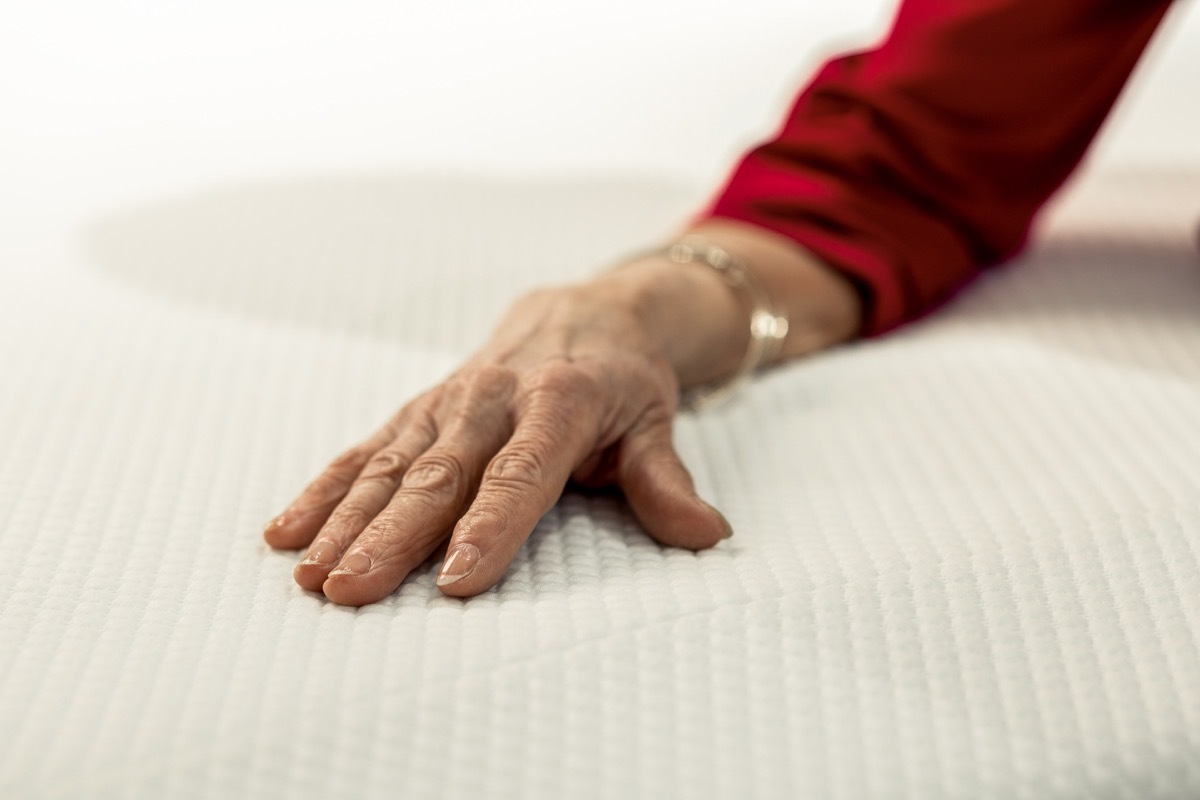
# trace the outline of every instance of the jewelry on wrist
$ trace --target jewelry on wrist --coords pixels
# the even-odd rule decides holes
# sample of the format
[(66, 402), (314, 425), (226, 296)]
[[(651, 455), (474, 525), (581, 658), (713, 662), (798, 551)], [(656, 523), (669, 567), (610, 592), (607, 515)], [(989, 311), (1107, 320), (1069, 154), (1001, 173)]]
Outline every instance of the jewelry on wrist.
[(788, 330), (788, 318), (777, 310), (768, 292), (751, 270), (724, 249), (696, 237), (688, 237), (645, 254), (649, 256), (664, 256), (678, 264), (699, 263), (716, 270), (730, 287), (736, 290), (749, 312), (750, 341), (745, 354), (737, 369), (729, 378), (715, 384), (694, 388), (684, 393), (681, 403), (686, 409), (697, 410), (717, 406), (729, 400), (740, 386), (764, 364), (770, 362), (780, 350)]

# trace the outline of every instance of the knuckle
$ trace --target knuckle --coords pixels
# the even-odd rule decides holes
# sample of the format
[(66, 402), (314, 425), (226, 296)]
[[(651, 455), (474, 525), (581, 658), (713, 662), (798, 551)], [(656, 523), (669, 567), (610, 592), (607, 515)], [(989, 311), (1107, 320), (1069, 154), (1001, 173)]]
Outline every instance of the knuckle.
[(541, 489), (544, 483), (545, 471), (540, 459), (530, 448), (514, 446), (497, 455), (489, 466), (487, 474), (490, 485), (494, 488), (505, 485), (524, 490), (530, 488)]
[(370, 523), (374, 516), (371, 509), (358, 500), (347, 496), (337, 507), (326, 524), (325, 529), (334, 534), (343, 532), (360, 530)]
[(403, 534), (403, 527), (401, 518), (385, 510), (366, 524), (355, 541), (355, 546), (370, 551), (373, 559), (389, 549), (403, 544), (406, 538)]
[(463, 378), (467, 402), (479, 402), (491, 400), (510, 392), (516, 381), (515, 372), (511, 368), (494, 364), (486, 364), (475, 368)]
[(360, 481), (376, 482), (394, 485), (401, 479), (408, 465), (408, 459), (399, 451), (392, 449), (386, 449), (377, 453), (368, 460), (359, 476)]
[(485, 552), (494, 550), (495, 544), (503, 539), (513, 528), (514, 518), (521, 516), (520, 509), (510, 502), (499, 498), (486, 498), (480, 497), (471, 507), (455, 526), (451, 541), (451, 547), (460, 543), (470, 544)]
[(544, 396), (559, 401), (567, 399), (593, 396), (599, 389), (598, 382), (592, 374), (572, 362), (563, 360), (556, 362), (538, 372), (531, 381), (531, 394)]
[(493, 417), (496, 409), (505, 404), (513, 397), (518, 382), (517, 373), (509, 367), (489, 364), (474, 368), (460, 377), (451, 397), (451, 401), (443, 410), (447, 427), (458, 425), (478, 426), (484, 420)]
[(355, 539), (355, 547), (369, 552), (376, 568), (385, 566), (402, 564), (406, 565), (405, 571), (420, 563), (428, 554), (429, 547), (444, 534), (442, 528), (414, 525), (413, 517), (399, 509), (389, 507), (385, 509), (365, 526)]
[(401, 489), (423, 493), (440, 498), (459, 497), (466, 493), (466, 469), (459, 459), (452, 454), (443, 452), (428, 452), (412, 464), (401, 482)]
[(407, 562), (409, 569), (415, 560), (408, 555), (415, 549), (414, 545), (404, 533), (399, 524), (394, 520), (379, 518), (368, 525), (355, 541), (354, 548), (369, 555), (374, 570), (391, 568)]
[(588, 408), (599, 402), (603, 389), (596, 377), (583, 369), (565, 361), (543, 368), (529, 377), (523, 389), (519, 404), (526, 414), (534, 412), (533, 418), (525, 416), (527, 423), (534, 418), (543, 420), (560, 434), (569, 426), (588, 416)]

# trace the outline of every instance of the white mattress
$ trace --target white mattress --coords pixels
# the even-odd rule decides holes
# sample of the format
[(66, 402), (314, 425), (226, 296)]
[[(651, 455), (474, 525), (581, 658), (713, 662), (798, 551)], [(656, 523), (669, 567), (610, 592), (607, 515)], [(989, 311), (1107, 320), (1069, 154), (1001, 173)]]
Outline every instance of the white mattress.
[(384, 602), (357, 610), (337, 607), (291, 583), (294, 555), (267, 550), (259, 529), (326, 460), (456, 363), (522, 287), (582, 274), (664, 232), (697, 201), (694, 190), (633, 180), (533, 182), (383, 174), (216, 187), (104, 212), (61, 231), (69, 250), (12, 232), (0, 257), (0, 548), (0, 798), (860, 798), (1176, 798), (1200, 796), (1200, 252), (1200, 173), (1089, 179), (1053, 215), (1032, 255), (980, 281), (942, 313), (884, 339), (843, 348), (767, 374), (726, 409), (680, 420), (676, 438), (704, 494), (727, 513), (736, 536), (699, 555), (655, 546), (615, 500), (570, 495), (545, 519), (500, 587), (466, 603), (441, 596), (427, 567)]

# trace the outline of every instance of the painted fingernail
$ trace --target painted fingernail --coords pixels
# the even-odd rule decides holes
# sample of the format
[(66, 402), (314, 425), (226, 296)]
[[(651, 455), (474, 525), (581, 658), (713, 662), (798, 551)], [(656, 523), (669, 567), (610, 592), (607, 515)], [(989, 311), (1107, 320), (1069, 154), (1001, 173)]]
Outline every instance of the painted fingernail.
[(331, 566), (336, 563), (339, 553), (339, 549), (333, 542), (325, 540), (317, 543), (310, 548), (304, 559), (301, 563), (323, 566)]
[(355, 575), (362, 575), (369, 571), (371, 567), (371, 560), (367, 555), (361, 552), (357, 552), (349, 555), (341, 561), (337, 568), (331, 573), (331, 576), (340, 574)]
[(480, 551), (474, 545), (467, 543), (462, 543), (453, 548), (449, 553), (435, 584), (442, 586), (457, 582), (470, 574), (477, 564), (480, 558)]

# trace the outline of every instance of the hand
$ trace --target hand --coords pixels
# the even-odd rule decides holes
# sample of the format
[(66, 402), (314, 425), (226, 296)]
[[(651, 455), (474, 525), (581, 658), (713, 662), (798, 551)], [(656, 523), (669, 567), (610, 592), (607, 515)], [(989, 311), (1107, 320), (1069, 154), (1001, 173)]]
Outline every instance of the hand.
[[(625, 272), (585, 286), (537, 291), (516, 303), (485, 347), (447, 380), (404, 406), (382, 429), (335, 460), (265, 532), (267, 543), (278, 548), (310, 547), (293, 574), (302, 588), (323, 593), (336, 603), (359, 606), (384, 598), (449, 538), (449, 548), (436, 583), (445, 594), (462, 597), (479, 594), (499, 582), (540, 518), (553, 506), (570, 480), (592, 487), (619, 486), (646, 532), (663, 544), (694, 549), (708, 548), (732, 533), (724, 517), (696, 495), (691, 478), (671, 443), (679, 386), (674, 366), (646, 323), (646, 272), (633, 282)], [(727, 288), (714, 283), (720, 302), (732, 301)], [(736, 321), (740, 310), (734, 305), (725, 309)], [(741, 346), (733, 336), (734, 363)], [(706, 280), (697, 269), (689, 280)]]
[[(403, 407), (381, 430), (334, 461), (263, 534), (275, 548), (309, 548), (294, 572), (297, 583), (340, 604), (362, 605), (384, 598), (449, 538), (448, 551), (436, 582), (445, 594), (462, 597), (479, 594), (499, 581), (542, 515), (553, 506), (568, 482), (620, 488), (645, 531), (663, 544), (694, 549), (710, 547), (731, 533), (727, 520), (695, 494), (691, 478), (671, 443), (679, 389), (722, 380), (738, 367), (750, 339), (746, 310), (715, 270), (651, 259), (632, 262), (585, 285), (538, 291), (517, 302), (483, 349), (444, 382)], [(709, 219), (691, 230), (754, 265), (757, 277), (790, 317), (789, 332), (778, 358), (795, 358), (854, 337), (862, 321), (862, 300), (851, 282), (777, 234), (733, 220)]]

